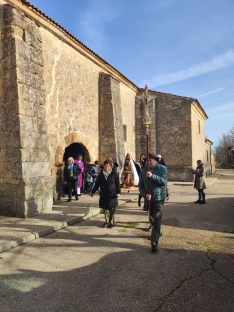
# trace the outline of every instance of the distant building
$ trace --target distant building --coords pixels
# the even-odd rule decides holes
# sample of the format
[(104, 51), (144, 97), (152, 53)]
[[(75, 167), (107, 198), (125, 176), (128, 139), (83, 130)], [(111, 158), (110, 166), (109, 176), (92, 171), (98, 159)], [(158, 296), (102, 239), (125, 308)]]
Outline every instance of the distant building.
[[(141, 153), (146, 153), (145, 132), (142, 122), (144, 108), (140, 96), (143, 91), (115, 68), (73, 36), (68, 31), (25, 0), (0, 0), (0, 29), (1, 35), (0, 58), (0, 106), (1, 110), (0, 123), (0, 212), (11, 216), (26, 217), (51, 210), (53, 202), (57, 197), (61, 186), (58, 182), (61, 174), (61, 164), (70, 156), (75, 157), (82, 153), (85, 163), (91, 163), (98, 158), (101, 163), (108, 155), (122, 167), (127, 151), (137, 160)], [(170, 179), (187, 181), (193, 179), (189, 168), (195, 165), (198, 158), (206, 162), (206, 167), (211, 165), (206, 153), (210, 143), (205, 141), (204, 126), (207, 116), (197, 100), (179, 96), (150, 91), (153, 97), (150, 110), (153, 122), (151, 126), (150, 139), (151, 149), (164, 156), (168, 165)]]

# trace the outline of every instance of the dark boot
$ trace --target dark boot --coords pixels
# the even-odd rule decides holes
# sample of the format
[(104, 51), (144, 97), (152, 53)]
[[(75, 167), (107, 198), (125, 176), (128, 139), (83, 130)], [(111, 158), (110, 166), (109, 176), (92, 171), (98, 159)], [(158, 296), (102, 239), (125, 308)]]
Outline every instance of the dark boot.
[(138, 206), (141, 207), (141, 195), (139, 193), (138, 200)]
[(198, 200), (193, 203), (200, 203), (201, 201), (199, 198)]
[(207, 201), (203, 200), (198, 204), (206, 204), (206, 202)]
[(205, 194), (204, 193), (203, 198), (200, 202), (200, 204), (206, 204), (205, 198)]

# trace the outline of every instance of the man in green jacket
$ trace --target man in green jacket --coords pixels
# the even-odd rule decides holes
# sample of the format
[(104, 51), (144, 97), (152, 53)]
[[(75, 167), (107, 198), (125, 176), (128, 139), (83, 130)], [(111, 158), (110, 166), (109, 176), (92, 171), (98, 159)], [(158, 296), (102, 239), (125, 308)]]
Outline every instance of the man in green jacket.
[[(151, 152), (149, 155), (149, 161), (148, 159), (149, 167), (149, 171), (145, 167), (141, 172), (139, 180), (139, 189), (141, 196), (145, 198), (147, 205), (147, 201), (150, 201), (150, 213), (151, 219), (153, 226), (151, 233), (151, 249), (153, 252), (157, 252), (157, 248), (160, 235), (161, 226), (162, 210), (166, 197), (166, 186), (168, 179), (168, 175), (166, 167), (163, 166), (157, 163), (155, 154)], [(148, 177), (150, 180), (150, 195), (148, 192)]]

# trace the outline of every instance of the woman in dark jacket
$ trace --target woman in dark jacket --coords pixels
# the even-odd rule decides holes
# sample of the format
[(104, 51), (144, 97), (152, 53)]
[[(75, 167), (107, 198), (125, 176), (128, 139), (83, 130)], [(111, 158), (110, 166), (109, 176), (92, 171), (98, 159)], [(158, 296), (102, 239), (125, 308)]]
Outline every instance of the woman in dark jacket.
[[(109, 160), (105, 160), (103, 166), (104, 164), (104, 167), (99, 174), (94, 186), (90, 194), (91, 198), (93, 195), (97, 190), (100, 186), (100, 192), (99, 207), (103, 209), (104, 209), (105, 215), (105, 222), (103, 226), (109, 228), (113, 227), (114, 221), (115, 208), (118, 206), (118, 197), (121, 192), (120, 190), (120, 186), (119, 177), (117, 173), (113, 168), (113, 163)], [(108, 214), (109, 216), (109, 221), (108, 218)]]
[(191, 169), (192, 173), (195, 175), (194, 186), (198, 191), (198, 195), (199, 197), (197, 201), (195, 201), (195, 203), (204, 204), (206, 204), (205, 198), (205, 194), (204, 189), (206, 189), (205, 173), (205, 169), (202, 161), (201, 160), (197, 160), (197, 168), (194, 170), (195, 169)]
[(70, 202), (72, 198), (72, 190), (75, 194), (76, 201), (77, 200), (79, 199), (77, 193), (78, 176), (82, 171), (82, 170), (78, 164), (74, 163), (74, 159), (71, 157), (69, 157), (67, 161), (67, 164), (64, 169), (64, 184), (67, 185), (68, 193), (68, 200), (66, 201)]

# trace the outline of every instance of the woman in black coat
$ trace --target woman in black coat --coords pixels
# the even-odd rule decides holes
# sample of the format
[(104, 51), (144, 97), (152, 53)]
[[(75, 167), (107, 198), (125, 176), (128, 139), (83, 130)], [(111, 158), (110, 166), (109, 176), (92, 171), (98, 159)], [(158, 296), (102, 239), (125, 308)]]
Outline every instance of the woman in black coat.
[[(99, 174), (94, 186), (90, 194), (91, 198), (93, 195), (97, 190), (100, 186), (100, 192), (99, 207), (103, 209), (104, 209), (105, 215), (105, 222), (103, 226), (109, 228), (113, 227), (114, 221), (115, 208), (118, 206), (118, 197), (121, 192), (120, 190), (120, 186), (119, 177), (110, 160), (105, 160), (103, 166), (104, 164), (104, 167)], [(109, 221), (108, 218), (108, 214), (109, 216)]]
[(66, 201), (70, 202), (72, 198), (72, 191), (75, 193), (75, 197), (77, 201), (78, 199), (77, 191), (76, 187), (78, 183), (78, 177), (82, 170), (78, 164), (74, 163), (74, 159), (71, 157), (69, 157), (67, 161), (67, 164), (64, 169), (64, 184), (67, 185), (68, 193), (68, 200)]

